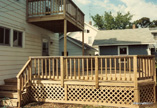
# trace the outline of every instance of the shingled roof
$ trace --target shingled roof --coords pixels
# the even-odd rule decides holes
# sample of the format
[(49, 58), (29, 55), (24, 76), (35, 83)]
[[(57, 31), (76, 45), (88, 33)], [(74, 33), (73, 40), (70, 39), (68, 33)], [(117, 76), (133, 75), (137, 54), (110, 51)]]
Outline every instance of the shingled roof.
[(155, 41), (152, 34), (150, 32), (148, 28), (143, 28), (141, 29), (133, 29), (117, 30), (106, 30), (100, 31), (102, 30), (98, 31), (98, 32), (96, 36), (94, 41), (93, 46), (104, 46), (119, 45), (130, 45), (145, 44), (154, 44), (155, 42)]

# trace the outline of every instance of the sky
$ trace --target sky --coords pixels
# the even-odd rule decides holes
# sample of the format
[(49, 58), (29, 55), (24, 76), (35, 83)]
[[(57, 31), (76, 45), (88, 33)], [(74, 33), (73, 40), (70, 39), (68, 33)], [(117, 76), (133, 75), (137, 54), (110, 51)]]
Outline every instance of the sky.
[(73, 0), (76, 5), (84, 12), (85, 16), (85, 21), (88, 22), (91, 20), (91, 16), (93, 16), (97, 14), (103, 15), (105, 11), (110, 12), (110, 11), (114, 14), (112, 15), (116, 15), (117, 12), (120, 12), (124, 14), (128, 12), (130, 12), (133, 16), (132, 21), (134, 21), (143, 17), (147, 17), (150, 18), (151, 22), (153, 20), (157, 20), (157, 0)]

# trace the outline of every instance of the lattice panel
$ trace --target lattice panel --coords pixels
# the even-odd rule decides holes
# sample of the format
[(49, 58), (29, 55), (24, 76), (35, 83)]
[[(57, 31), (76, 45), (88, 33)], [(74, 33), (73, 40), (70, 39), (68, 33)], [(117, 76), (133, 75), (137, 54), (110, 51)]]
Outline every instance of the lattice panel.
[(140, 88), (140, 102), (154, 102), (154, 84), (150, 84), (152, 85), (148, 85), (142, 86)]
[(31, 89), (31, 94), (32, 98), (34, 98), (36, 100), (41, 100), (45, 99), (52, 100), (65, 100), (65, 92), (64, 88), (59, 85), (46, 83), (47, 84), (43, 83), (41, 84), (32, 84)]
[(106, 86), (98, 88), (100, 89), (95, 89), (95, 86), (80, 86), (72, 85), (68, 85), (68, 101), (76, 101), (89, 102), (106, 103), (121, 104), (125, 104), (129, 105), (133, 103), (134, 101), (134, 88), (132, 87), (112, 87)]
[(28, 88), (24, 90), (22, 94), (22, 105), (26, 105), (27, 104), (31, 101), (30, 98), (30, 88)]

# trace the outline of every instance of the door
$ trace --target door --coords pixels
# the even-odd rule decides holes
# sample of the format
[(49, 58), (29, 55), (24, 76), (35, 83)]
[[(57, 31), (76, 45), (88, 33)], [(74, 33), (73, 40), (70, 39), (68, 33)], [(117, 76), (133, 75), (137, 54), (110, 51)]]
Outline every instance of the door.
[(49, 47), (48, 40), (44, 39), (43, 38), (42, 49), (42, 56), (49, 56)]

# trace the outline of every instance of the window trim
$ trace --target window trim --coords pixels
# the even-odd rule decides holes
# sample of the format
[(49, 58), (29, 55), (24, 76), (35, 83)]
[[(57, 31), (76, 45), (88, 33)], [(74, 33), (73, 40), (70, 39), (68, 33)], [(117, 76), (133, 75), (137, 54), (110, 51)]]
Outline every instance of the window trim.
[[(19, 30), (13, 29), (12, 32), (12, 47), (14, 47), (23, 48), (24, 44), (24, 32)], [(17, 39), (20, 39), (19, 38), (19, 32), (23, 33), (22, 34), (22, 38), (21, 42), (22, 40), (22, 45), (21, 46), (17, 45), (14, 45), (14, 31), (18, 32)], [(18, 41), (19, 40), (17, 40), (17, 41)]]
[[(118, 46), (118, 55), (129, 55), (129, 47), (127, 46)], [(127, 54), (120, 54), (120, 48), (126, 48), (127, 50)]]
[[(6, 27), (0, 26), (0, 27), (4, 29), (4, 36), (3, 43), (0, 43), (0, 46), (11, 46), (11, 40), (10, 42), (11, 38), (11, 29)], [(5, 36), (6, 38), (5, 34), (5, 30), (8, 29), (9, 29), (10, 33), (9, 31), (9, 44), (5, 44)]]

